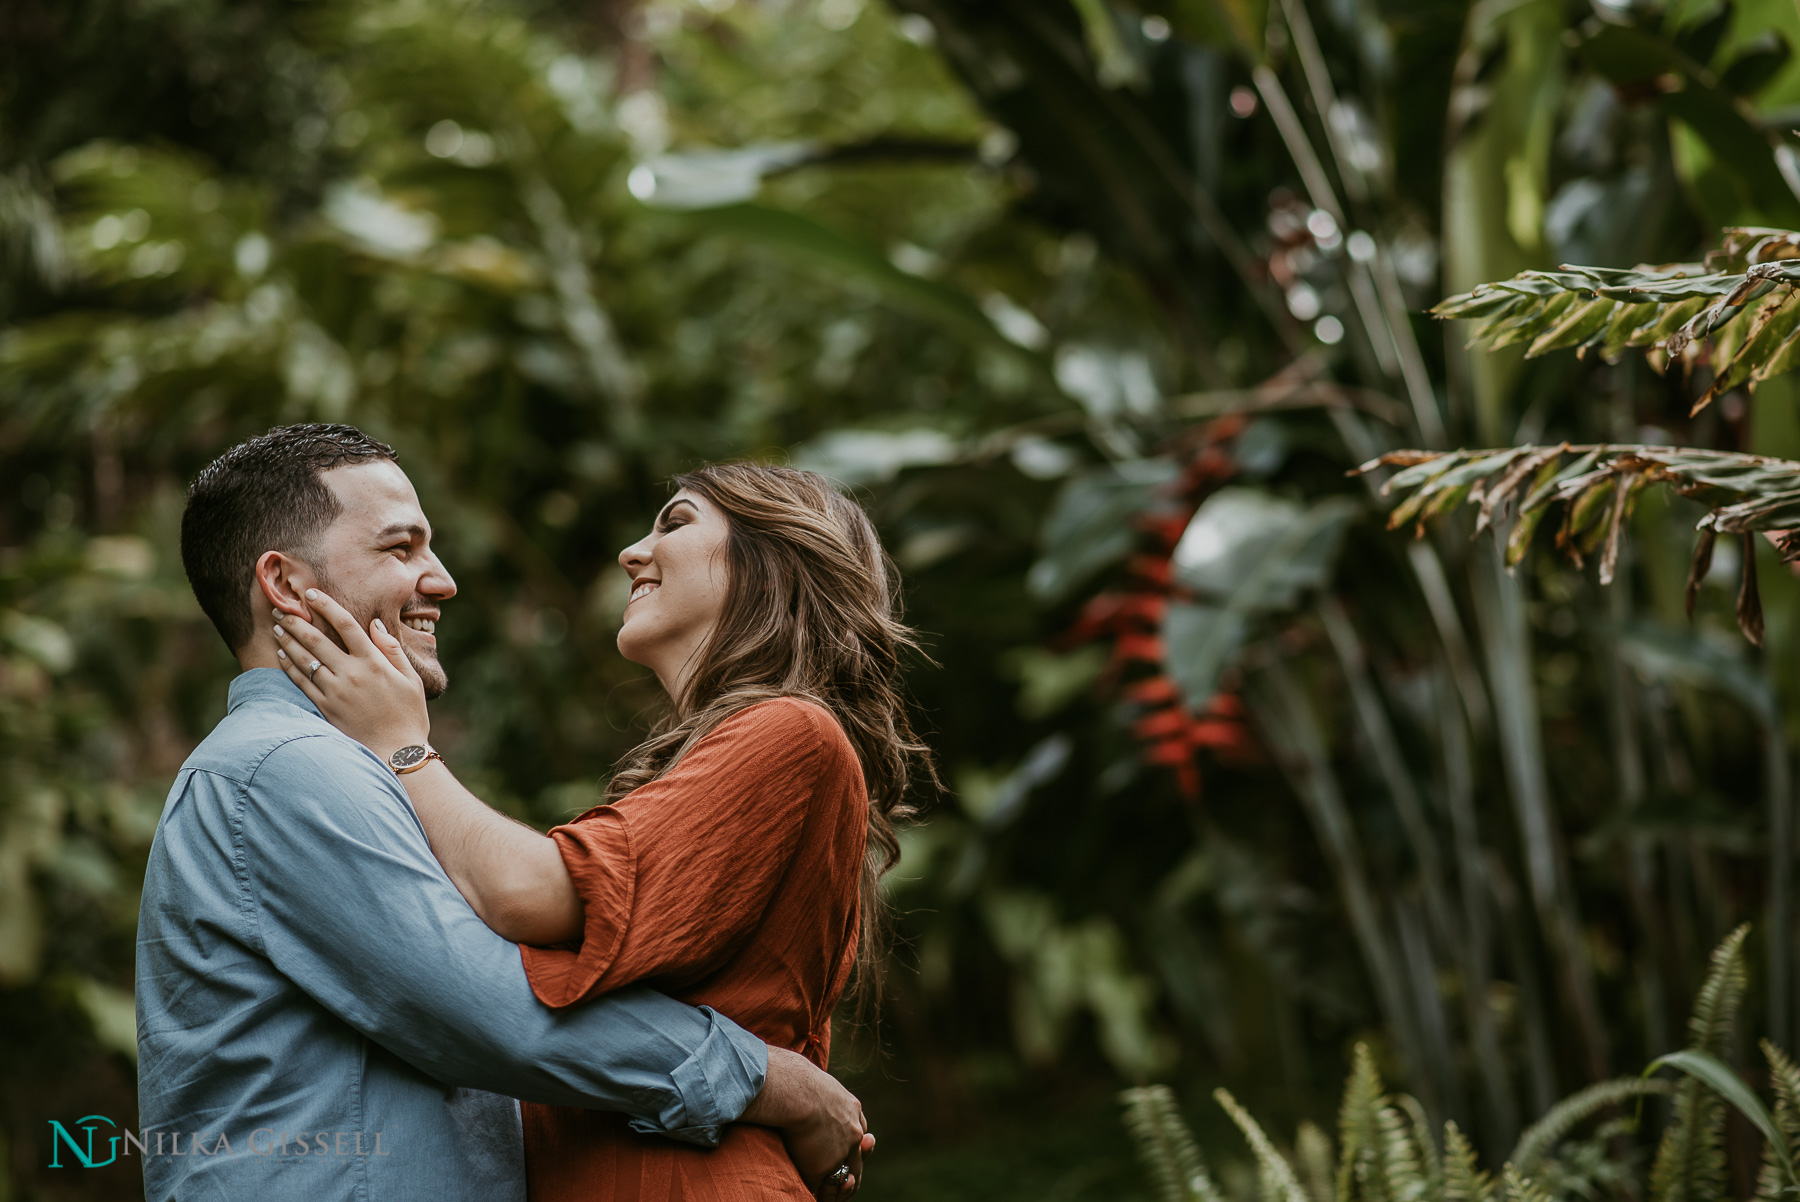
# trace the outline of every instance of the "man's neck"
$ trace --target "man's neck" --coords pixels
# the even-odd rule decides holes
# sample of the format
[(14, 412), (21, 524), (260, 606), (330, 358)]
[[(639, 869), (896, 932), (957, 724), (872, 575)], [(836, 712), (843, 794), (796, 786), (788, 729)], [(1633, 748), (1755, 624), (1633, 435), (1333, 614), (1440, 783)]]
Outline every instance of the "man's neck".
[(245, 671), (255, 668), (270, 668), (284, 671), (285, 665), (277, 655), (275, 645), (271, 636), (253, 639), (236, 653), (240, 668)]

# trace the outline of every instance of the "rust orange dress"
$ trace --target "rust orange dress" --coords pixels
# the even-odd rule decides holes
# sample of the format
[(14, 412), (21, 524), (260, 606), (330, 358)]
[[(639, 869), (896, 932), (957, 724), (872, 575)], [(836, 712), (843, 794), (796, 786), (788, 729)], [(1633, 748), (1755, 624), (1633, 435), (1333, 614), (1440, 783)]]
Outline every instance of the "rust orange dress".
[[(697, 743), (669, 774), (551, 831), (585, 905), (585, 935), (577, 948), (523, 948), (527, 977), (540, 1002), (565, 1007), (632, 983), (643, 983), (690, 1004), (711, 1006), (769, 1044), (803, 1053), (823, 1068), (827, 1065), (831, 1014), (850, 973), (860, 929), (859, 882), (866, 838), (867, 802), (862, 772), (853, 748), (831, 714), (814, 704), (786, 697), (756, 704), (734, 715)], [(708, 1150), (632, 1131), (621, 1115), (527, 1103), (522, 1106), (530, 1202), (754, 1202), (811, 1199), (776, 1130), (741, 1123), (727, 1127), (720, 1148)]]

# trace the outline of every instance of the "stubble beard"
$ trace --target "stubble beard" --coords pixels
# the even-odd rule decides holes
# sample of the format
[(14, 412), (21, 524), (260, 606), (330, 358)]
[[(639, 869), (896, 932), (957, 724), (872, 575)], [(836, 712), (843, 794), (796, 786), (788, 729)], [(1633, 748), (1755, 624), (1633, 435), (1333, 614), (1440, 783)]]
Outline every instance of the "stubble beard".
[[(402, 628), (390, 632), (399, 643), (403, 654), (421, 680), (424, 694), (428, 700), (435, 700), (448, 689), (447, 675), (435, 654), (423, 655), (408, 647)], [(336, 588), (316, 565), (314, 570), (319, 579), (319, 588), (339, 601), (366, 632), (372, 620), (378, 615), (374, 606), (361, 597), (348, 595)], [(336, 630), (328, 623), (321, 623), (328, 637), (342, 648), (342, 642)], [(406, 616), (408, 609), (404, 605), (400, 612), (401, 619)]]

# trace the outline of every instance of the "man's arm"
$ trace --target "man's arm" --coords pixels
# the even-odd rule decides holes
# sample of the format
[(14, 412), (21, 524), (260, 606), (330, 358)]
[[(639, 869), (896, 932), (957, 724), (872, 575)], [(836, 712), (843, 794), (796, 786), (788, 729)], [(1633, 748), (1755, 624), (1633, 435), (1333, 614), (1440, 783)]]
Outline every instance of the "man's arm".
[[(839, 1192), (840, 1197), (854, 1191), (862, 1181), (862, 1157), (875, 1147), (875, 1137), (868, 1133), (860, 1102), (834, 1079), (796, 1052), (770, 1047), (766, 1085), (742, 1116), (743, 1121), (781, 1129), (786, 1147), (806, 1183), (817, 1191), (823, 1178), (841, 1164), (847, 1165), (851, 1175)], [(846, 1137), (856, 1141), (847, 1146)]]
[(710, 1010), (689, 1007), (644, 989), (625, 990), (580, 1007), (555, 1012), (537, 1003), (526, 982), (517, 947), (483, 925), (438, 867), (392, 773), (361, 747), (330, 736), (307, 736), (287, 742), (264, 759), (249, 787), (233, 847), (254, 937), (278, 969), (343, 1021), (441, 1081), (544, 1102), (625, 1112), (647, 1127), (697, 1143), (715, 1143), (720, 1125), (737, 1119), (763, 1089), (768, 1053), (762, 1042)]

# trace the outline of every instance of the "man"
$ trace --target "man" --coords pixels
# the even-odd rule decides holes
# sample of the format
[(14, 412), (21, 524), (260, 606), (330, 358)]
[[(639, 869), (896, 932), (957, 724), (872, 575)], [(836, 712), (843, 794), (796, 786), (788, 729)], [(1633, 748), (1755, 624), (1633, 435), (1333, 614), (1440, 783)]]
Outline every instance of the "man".
[(330, 726), (279, 669), (270, 611), (310, 617), (304, 593), (318, 587), (343, 600), (364, 625), (378, 615), (397, 635), (432, 697), (447, 687), (433, 630), (456, 585), (431, 548), (431, 529), (392, 450), (346, 425), (280, 427), (228, 451), (192, 483), (182, 527), (182, 559), (197, 598), (245, 670), (232, 684), (228, 715), (184, 764), (165, 805), (147, 866), (138, 937), (137, 994), (146, 1197), (271, 1201), (523, 1199), (523, 1154), (516, 1098), (626, 1112), (639, 1129), (710, 1146), (734, 1119), (781, 1127), (802, 1170), (816, 1178), (869, 1145), (855, 1098), (800, 1056), (766, 1046), (722, 1016), (634, 988), (564, 1012), (543, 1008), (529, 991), (517, 949), (478, 920), (436, 862), (393, 768)]

